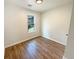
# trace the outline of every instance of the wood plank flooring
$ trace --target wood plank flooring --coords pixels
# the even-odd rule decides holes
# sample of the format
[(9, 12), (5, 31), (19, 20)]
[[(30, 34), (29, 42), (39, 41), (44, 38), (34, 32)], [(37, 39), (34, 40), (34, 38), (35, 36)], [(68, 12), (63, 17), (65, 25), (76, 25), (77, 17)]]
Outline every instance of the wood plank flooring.
[(5, 49), (5, 54), (4, 59), (62, 59), (62, 57), (64, 53), (64, 48), (66, 48), (62, 45), (53, 41), (47, 39), (42, 37), (36, 37), (38, 38), (33, 38), (33, 39), (19, 44), (9, 47)]

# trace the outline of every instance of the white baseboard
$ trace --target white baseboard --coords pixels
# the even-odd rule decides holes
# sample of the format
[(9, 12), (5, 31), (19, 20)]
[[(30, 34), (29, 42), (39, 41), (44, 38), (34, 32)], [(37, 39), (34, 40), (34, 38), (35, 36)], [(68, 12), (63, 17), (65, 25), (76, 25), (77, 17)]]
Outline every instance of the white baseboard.
[[(15, 42), (16, 43), (10, 44), (5, 46), (5, 48), (11, 47), (10, 46), (14, 46), (15, 45), (25, 41), (27, 41), (31, 39), (39, 36), (28, 37), (30, 38), (25, 39), (18, 42)], [(66, 45), (54, 39), (52, 39), (48, 37), (42, 36), (41, 36), (56, 42), (62, 44), (62, 45)], [(39, 35), (40, 36), (40, 35)]]
[(39, 36), (32, 36), (34, 37), (30, 37), (26, 39), (22, 40), (18, 42), (13, 43), (13, 44), (6, 45), (4, 48), (7, 48), (15, 45), (21, 43), (25, 41), (31, 40), (31, 39)]
[(66, 46), (66, 44), (56, 40), (49, 37), (43, 36), (41, 36), (51, 40), (63, 45)]

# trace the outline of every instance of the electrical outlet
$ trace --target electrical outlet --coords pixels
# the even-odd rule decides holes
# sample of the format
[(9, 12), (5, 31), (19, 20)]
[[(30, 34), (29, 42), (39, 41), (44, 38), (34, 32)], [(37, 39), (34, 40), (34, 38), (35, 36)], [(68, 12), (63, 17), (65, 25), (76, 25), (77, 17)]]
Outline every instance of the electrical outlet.
[(68, 34), (65, 35), (68, 36)]

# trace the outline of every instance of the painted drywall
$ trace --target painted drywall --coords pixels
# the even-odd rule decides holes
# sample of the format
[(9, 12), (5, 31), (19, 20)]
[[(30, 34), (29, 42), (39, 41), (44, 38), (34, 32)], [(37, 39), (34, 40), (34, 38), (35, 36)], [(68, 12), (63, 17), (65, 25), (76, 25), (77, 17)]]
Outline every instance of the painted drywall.
[[(27, 9), (19, 7), (19, 6), (12, 4), (8, 4), (10, 3), (5, 2), (4, 12), (5, 14), (4, 15), (4, 19), (5, 17), (4, 22), (5, 23), (4, 26), (5, 27), (4, 34), (5, 34), (4, 37), (5, 35), (4, 39), (5, 37), (4, 41), (5, 45), (4, 43), (5, 48), (15, 44), (19, 42), (23, 42), (22, 41), (30, 39), (34, 37), (40, 36), (40, 13), (32, 11), (28, 11)], [(28, 32), (28, 22), (27, 15), (33, 15), (34, 16), (35, 24), (35, 32), (31, 33)]]
[[(72, 14), (70, 26), (68, 39), (67, 41), (67, 45), (65, 51), (64, 57), (66, 57), (66, 59), (74, 59), (74, 11), (72, 11)], [(63, 59), (64, 59), (64, 58), (63, 57)]]
[(41, 21), (42, 22), (41, 25), (42, 31), (41, 29), (42, 33), (42, 36), (48, 38), (52, 40), (60, 43), (64, 45), (66, 45), (67, 38), (66, 34), (68, 34), (69, 27), (70, 23), (71, 14), (72, 8), (72, 4), (68, 4), (66, 5), (60, 6), (50, 10), (46, 12), (42, 13), (41, 18), (42, 16)]

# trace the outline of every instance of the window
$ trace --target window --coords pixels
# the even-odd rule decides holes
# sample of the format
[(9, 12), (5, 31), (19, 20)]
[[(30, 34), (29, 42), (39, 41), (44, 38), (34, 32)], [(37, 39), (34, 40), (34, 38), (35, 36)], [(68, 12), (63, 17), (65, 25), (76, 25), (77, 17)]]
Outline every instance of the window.
[(28, 31), (30, 32), (34, 32), (35, 31), (34, 24), (34, 16), (30, 15), (28, 15)]

